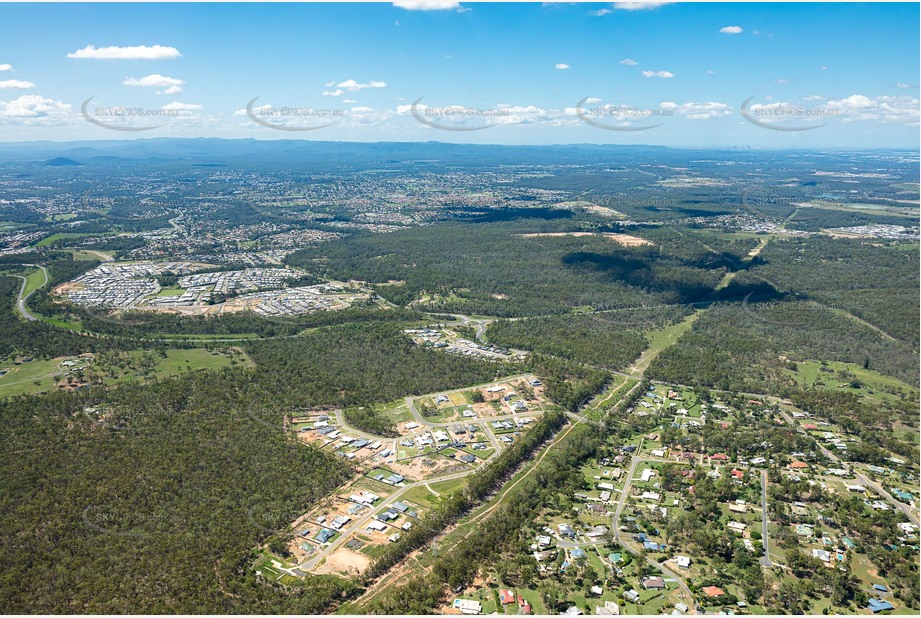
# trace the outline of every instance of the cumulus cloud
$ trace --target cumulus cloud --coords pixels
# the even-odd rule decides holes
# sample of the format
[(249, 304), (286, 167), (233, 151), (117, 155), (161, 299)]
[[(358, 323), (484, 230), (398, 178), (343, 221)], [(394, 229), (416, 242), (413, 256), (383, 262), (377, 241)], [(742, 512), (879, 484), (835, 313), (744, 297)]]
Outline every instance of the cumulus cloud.
[(719, 117), (728, 116), (733, 113), (733, 109), (730, 105), (719, 102), (689, 102), (681, 104), (670, 101), (660, 103), (660, 109), (692, 119), (707, 119)]
[(27, 89), (34, 88), (35, 84), (31, 82), (23, 80), (18, 80), (14, 79), (12, 80), (0, 80), (0, 89)]
[(916, 98), (908, 96), (881, 96), (873, 98), (860, 94), (854, 94), (839, 100), (830, 100), (825, 103), (822, 108), (829, 111), (842, 118), (846, 122), (861, 121), (900, 122), (909, 124), (914, 126), (918, 124), (921, 102)]
[(167, 95), (180, 94), (185, 81), (180, 79), (165, 76), (158, 74), (154, 74), (139, 78), (126, 78), (122, 85), (132, 86), (165, 88), (156, 94), (163, 94)]
[(457, 10), (461, 8), (462, 12), (470, 9), (463, 9), (459, 2), (451, 0), (396, 0), (392, 3), (394, 7), (409, 10), (419, 10), (423, 11), (442, 10)]
[(633, 66), (637, 65), (637, 63), (634, 59), (630, 58), (626, 58), (618, 63), (622, 65)]
[(656, 77), (658, 78), (669, 79), (674, 77), (674, 74), (668, 71), (660, 70), (662, 71), (652, 71), (646, 70), (642, 72), (643, 76), (647, 78)]
[(129, 60), (154, 60), (173, 59), (181, 57), (179, 50), (173, 47), (157, 45), (149, 46), (144, 45), (136, 46), (112, 46), (96, 48), (93, 44), (67, 54), (67, 58), (82, 59), (106, 59)]
[[(324, 91), (322, 96), (329, 96), (336, 97), (340, 96), (346, 92), (357, 92), (366, 89), (371, 89), (386, 88), (387, 84), (383, 81), (371, 81), (367, 83), (360, 83), (353, 79), (349, 79), (340, 83), (336, 84), (336, 89)], [(326, 85), (331, 86), (332, 82)]]
[(743, 32), (743, 28), (734, 24), (733, 26), (727, 26), (720, 28), (719, 32), (726, 34), (740, 34)]
[(0, 71), (11, 71), (13, 68), (11, 64), (0, 64)]
[(71, 112), (71, 105), (63, 102), (43, 97), (39, 95), (23, 95), (10, 101), (0, 101), (0, 118), (45, 118), (65, 116)]
[(560, 70), (566, 70), (570, 69), (570, 65), (563, 63), (559, 63), (555, 64), (555, 69)]
[(164, 105), (160, 108), (165, 111), (178, 111), (182, 112), (189, 111), (197, 111), (202, 109), (202, 105), (179, 102), (175, 102), (175, 101)]

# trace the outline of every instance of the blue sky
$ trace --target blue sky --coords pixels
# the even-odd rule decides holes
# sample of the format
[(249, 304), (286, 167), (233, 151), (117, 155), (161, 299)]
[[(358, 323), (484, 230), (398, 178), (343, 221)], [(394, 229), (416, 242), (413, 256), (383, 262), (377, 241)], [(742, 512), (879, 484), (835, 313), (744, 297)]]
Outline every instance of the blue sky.
[(202, 136), (362, 141), (437, 141), (525, 144), (588, 142), (685, 146), (822, 147), (919, 147), (919, 7), (918, 3), (864, 4), (632, 3), (489, 4), (403, 1), (392, 4), (58, 4), (0, 5), (0, 23), (6, 24), (0, 44), (0, 141)]

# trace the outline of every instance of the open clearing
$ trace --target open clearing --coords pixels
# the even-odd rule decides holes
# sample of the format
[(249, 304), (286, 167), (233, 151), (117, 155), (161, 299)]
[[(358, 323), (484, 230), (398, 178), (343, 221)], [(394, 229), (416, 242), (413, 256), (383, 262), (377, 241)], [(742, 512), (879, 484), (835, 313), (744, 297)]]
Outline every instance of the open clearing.
[(572, 236), (576, 237), (589, 236), (599, 236), (607, 238), (614, 241), (623, 246), (634, 247), (632, 246), (653, 245), (654, 243), (642, 238), (626, 234), (606, 232), (548, 232), (546, 233), (535, 233), (519, 234), (520, 237), (549, 237)]

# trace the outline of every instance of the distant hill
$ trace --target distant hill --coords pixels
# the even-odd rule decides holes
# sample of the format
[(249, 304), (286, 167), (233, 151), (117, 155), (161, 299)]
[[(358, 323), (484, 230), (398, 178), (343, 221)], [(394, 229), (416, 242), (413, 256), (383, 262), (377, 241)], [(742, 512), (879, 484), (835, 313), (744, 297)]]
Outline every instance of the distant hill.
[(43, 165), (51, 167), (76, 166), (81, 166), (82, 164), (72, 159), (65, 157), (57, 157), (52, 159), (45, 162)]

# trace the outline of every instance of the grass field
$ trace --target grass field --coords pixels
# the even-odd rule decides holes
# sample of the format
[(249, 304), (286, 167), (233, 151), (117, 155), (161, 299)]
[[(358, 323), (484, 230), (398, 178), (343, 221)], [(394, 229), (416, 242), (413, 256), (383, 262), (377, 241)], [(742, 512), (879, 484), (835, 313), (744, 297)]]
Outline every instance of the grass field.
[[(56, 388), (54, 377), (59, 375), (62, 383), (66, 383), (66, 377), (73, 368), (62, 367), (61, 362), (80, 359), (76, 357), (60, 357), (55, 359), (33, 361), (16, 365), (10, 359), (0, 362), (0, 369), (9, 369), (8, 373), (0, 378), (0, 397), (48, 392)], [(152, 377), (163, 379), (188, 371), (204, 369), (216, 369), (232, 366), (232, 356), (222, 352), (215, 354), (203, 348), (167, 350), (165, 359), (154, 354), (156, 364), (151, 373)], [(141, 378), (130, 370), (119, 372), (113, 378), (102, 371), (98, 372), (104, 384), (117, 384)], [(251, 366), (251, 362), (247, 357), (238, 355), (235, 362), (241, 366)], [(135, 362), (144, 353), (139, 350), (128, 354)], [(85, 362), (81, 362), (76, 366), (85, 365), (89, 369), (95, 366), (91, 358)]]
[(83, 237), (88, 236), (88, 234), (72, 233), (65, 233), (57, 233), (47, 237), (37, 242), (34, 246), (38, 248), (48, 246), (57, 241), (66, 239)]
[[(801, 385), (807, 387), (823, 388), (829, 390), (843, 390), (860, 395), (870, 401), (895, 400), (899, 399), (899, 392), (907, 393), (915, 400), (919, 397), (919, 389), (894, 378), (884, 375), (856, 364), (830, 361), (823, 363), (816, 361), (799, 361), (796, 372), (785, 368), (784, 373), (794, 379)], [(839, 384), (848, 383), (855, 379), (861, 383), (862, 388), (854, 389), (847, 387), (839, 387)]]
[(701, 312), (695, 312), (680, 322), (660, 329), (644, 332), (649, 342), (649, 346), (627, 371), (633, 374), (640, 374), (646, 370), (652, 361), (661, 351), (675, 343), (693, 324), (699, 316)]

